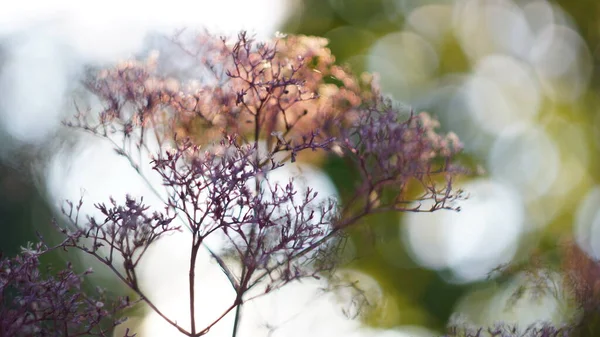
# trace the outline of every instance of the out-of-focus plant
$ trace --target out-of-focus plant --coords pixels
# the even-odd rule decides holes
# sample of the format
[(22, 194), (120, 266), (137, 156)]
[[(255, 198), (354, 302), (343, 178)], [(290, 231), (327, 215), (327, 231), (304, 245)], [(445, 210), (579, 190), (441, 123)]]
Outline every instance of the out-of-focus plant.
[[(325, 275), (334, 268), (337, 249), (344, 230), (371, 214), (386, 212), (427, 212), (456, 208), (454, 203), (463, 193), (453, 188), (453, 179), (464, 170), (452, 162), (462, 145), (453, 133), (443, 136), (435, 132), (439, 124), (424, 113), (404, 116), (381, 94), (371, 76), (353, 77), (348, 70), (335, 64), (324, 39), (304, 36), (280, 36), (269, 42), (256, 42), (244, 32), (233, 41), (202, 34), (189, 39), (181, 33), (169, 41), (189, 60), (186, 71), (175, 71), (155, 53), (145, 61), (131, 60), (107, 69), (91, 69), (84, 85), (101, 106), (79, 109), (74, 119), (64, 122), (67, 126), (99, 136), (113, 143), (117, 152), (143, 177), (144, 156), (150, 156), (153, 169), (161, 177), (165, 189), (164, 210), (152, 212), (142, 201), (128, 196), (124, 204), (114, 201), (95, 205), (101, 217), (82, 217), (82, 202), (68, 202), (64, 210), (69, 226), (58, 226), (66, 239), (54, 248), (41, 244), (13, 259), (3, 259), (0, 271), (1, 329), (4, 335), (27, 335), (36, 330), (49, 335), (76, 336), (83, 333), (105, 335), (100, 321), (114, 317), (116, 311), (105, 309), (104, 300), (92, 300), (80, 290), (81, 276), (67, 269), (54, 278), (39, 277), (37, 257), (52, 248), (77, 249), (105, 264), (137, 297), (135, 301), (117, 301), (117, 311), (142, 301), (185, 336), (203, 336), (229, 313), (235, 314), (231, 335), (236, 336), (243, 304), (297, 280)], [(147, 249), (163, 236), (182, 229), (191, 232), (189, 267), (189, 324), (183, 325), (161, 311), (139, 285), (137, 268)], [(299, 190), (293, 180), (282, 184), (271, 180), (270, 173), (310, 155), (321, 156), (340, 156), (361, 176), (353, 197), (345, 203), (332, 199), (318, 203), (314, 189)], [(206, 326), (196, 323), (196, 265), (200, 250), (205, 248), (222, 269), (235, 293), (235, 299)], [(215, 236), (228, 243), (221, 252), (211, 250), (206, 239)], [(422, 195), (409, 199), (405, 191), (419, 185)]]
[(600, 261), (591, 258), (574, 242), (570, 240), (564, 240), (558, 247), (559, 254), (536, 254), (526, 263), (519, 265), (511, 264), (497, 268), (501, 275), (506, 276), (524, 275), (528, 282), (522, 285), (512, 294), (508, 305), (512, 306), (528, 295), (533, 295), (526, 300), (535, 300), (548, 296), (563, 304), (566, 318), (562, 324), (558, 325), (547, 322), (540, 322), (524, 327), (520, 327), (516, 324), (499, 322), (494, 327), (480, 327), (464, 322), (460, 319), (455, 319), (450, 322), (447, 336), (455, 337), (460, 336), (470, 337), (489, 336), (550, 336), (554, 337), (565, 336), (596, 336), (596, 331), (600, 322)]
[[(105, 293), (100, 288), (94, 296), (82, 290), (82, 280), (91, 270), (79, 274), (74, 271), (70, 263), (63, 269), (54, 274), (49, 268), (45, 268), (45, 273), (41, 272), (39, 256), (53, 250), (42, 243), (31, 245), (24, 248), (21, 254), (13, 258), (7, 258), (0, 255), (0, 336), (108, 336), (113, 327), (121, 323), (123, 319), (118, 319), (118, 313), (132, 305), (127, 297), (115, 300), (107, 299)], [(125, 336), (130, 335), (128, 330)]]

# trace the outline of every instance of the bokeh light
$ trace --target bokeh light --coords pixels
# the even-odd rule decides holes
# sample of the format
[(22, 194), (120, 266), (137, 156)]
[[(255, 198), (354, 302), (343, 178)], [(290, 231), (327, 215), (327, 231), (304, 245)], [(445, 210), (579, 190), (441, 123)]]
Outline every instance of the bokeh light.
[(585, 197), (579, 208), (577, 209), (575, 227), (575, 237), (579, 246), (591, 256), (597, 259), (600, 259), (600, 206), (600, 186), (594, 186)]
[[(152, 33), (172, 34), (174, 30), (183, 27), (193, 30), (208, 28), (215, 34), (230, 35), (236, 34), (242, 29), (252, 30), (260, 37), (272, 36), (292, 8), (291, 2), (285, 1), (262, 0), (250, 2), (235, 0), (204, 2), (181, 0), (172, 1), (166, 7), (163, 3), (134, 0), (128, 1), (104, 1), (100, 3), (84, 3), (72, 0), (58, 0), (46, 1), (29, 0), (10, 3), (0, 14), (0, 40), (6, 40), (6, 60), (2, 60), (2, 70), (0, 74), (0, 88), (5, 94), (0, 102), (0, 127), (17, 141), (23, 143), (40, 144), (60, 126), (60, 121), (70, 109), (65, 106), (71, 103), (70, 92), (76, 85), (85, 65), (113, 63), (120, 59), (131, 57), (143, 48), (147, 34)], [(234, 12), (229, 8), (238, 8)]]
[(409, 246), (417, 261), (428, 267), (436, 269), (450, 269), (458, 282), (470, 282), (486, 278), (489, 272), (498, 266), (511, 260), (514, 255), (524, 223), (524, 207), (518, 193), (511, 187), (496, 181), (483, 179), (469, 182), (462, 187), (470, 193), (469, 199), (460, 202), (461, 212), (414, 213), (408, 215), (402, 228)]
[(538, 114), (542, 98), (540, 94), (538, 84), (528, 65), (510, 56), (499, 54), (492, 54), (481, 59), (475, 64), (472, 75), (464, 87), (467, 92), (469, 112), (477, 123), (485, 130), (493, 134), (497, 134), (509, 127), (522, 123), (531, 123)]
[(548, 192), (555, 180), (560, 169), (559, 153), (554, 143), (544, 131), (538, 127), (529, 127), (525, 125), (518, 125), (502, 133), (495, 141), (490, 151), (488, 159), (488, 166), (493, 177), (513, 187), (527, 201), (537, 198)]

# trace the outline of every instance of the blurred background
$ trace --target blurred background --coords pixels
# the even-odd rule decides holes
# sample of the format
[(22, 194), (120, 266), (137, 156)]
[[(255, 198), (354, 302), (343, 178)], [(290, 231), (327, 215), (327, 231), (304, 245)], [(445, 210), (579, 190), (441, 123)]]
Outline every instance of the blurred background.
[[(293, 0), (225, 1), (220, 5), (180, 0), (171, 4), (106, 1), (92, 6), (66, 1), (23, 1), (0, 15), (0, 250), (13, 255), (37, 231), (47, 232), (52, 217), (64, 198), (78, 198), (81, 194), (102, 197), (126, 191), (143, 194), (143, 188), (122, 184), (133, 176), (115, 163), (110, 150), (62, 129), (59, 122), (73, 113), (72, 95), (77, 92), (84, 64), (109, 64), (141, 50), (147, 32), (169, 32), (180, 26), (207, 27), (228, 34), (248, 28), (260, 37), (274, 36), (275, 32), (325, 36), (339, 64), (349, 64), (358, 75), (364, 71), (378, 73), (383, 92), (416, 111), (428, 111), (440, 119), (443, 131), (455, 131), (466, 146), (462, 162), (481, 166), (482, 175), (459, 182), (470, 196), (459, 213), (384, 215), (371, 218), (350, 231), (348, 268), (361, 273), (378, 290), (378, 309), (363, 318), (367, 325), (383, 329), (411, 328), (414, 336), (441, 334), (449, 321), (485, 325), (508, 320), (524, 325), (541, 319), (560, 323), (570, 318), (570, 308), (557, 297), (525, 298), (514, 305), (510, 296), (528, 280), (519, 274), (513, 277), (488, 277), (493, 269), (506, 263), (527, 264), (534, 255), (555, 253), (564, 240), (572, 240), (593, 259), (600, 258), (600, 175), (598, 155), (600, 151), (600, 3), (593, 0), (559, 1), (453, 0)], [(341, 196), (352, 177), (341, 162), (331, 160), (321, 167)]]

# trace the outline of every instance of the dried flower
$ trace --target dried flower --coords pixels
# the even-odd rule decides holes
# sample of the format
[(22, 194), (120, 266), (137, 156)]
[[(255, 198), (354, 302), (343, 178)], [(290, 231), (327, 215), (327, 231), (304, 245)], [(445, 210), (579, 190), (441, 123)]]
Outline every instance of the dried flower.
[[(295, 280), (315, 277), (334, 268), (336, 248), (345, 229), (372, 213), (455, 209), (453, 201), (463, 196), (453, 190), (453, 178), (464, 171), (451, 162), (462, 146), (454, 133), (443, 137), (435, 131), (440, 124), (424, 112), (404, 120), (389, 100), (382, 98), (372, 76), (354, 77), (348, 69), (338, 66), (326, 45), (327, 39), (304, 36), (277, 36), (273, 42), (257, 42), (246, 33), (240, 33), (234, 42), (201, 35), (186, 43), (182, 34), (173, 40), (173, 46), (188, 59), (176, 63), (189, 65), (185, 71), (175, 69), (162, 57), (170, 51), (154, 53), (145, 61), (127, 60), (110, 69), (91, 70), (85, 87), (104, 104), (96, 114), (81, 111), (66, 125), (109, 139), (115, 135), (123, 136), (123, 145), (115, 148), (118, 154), (127, 158), (137, 172), (141, 174), (135, 159), (144, 151), (151, 151), (153, 169), (161, 176), (168, 193), (163, 212), (152, 212), (140, 201), (127, 197), (124, 205), (110, 199), (110, 205), (95, 205), (103, 216), (82, 221), (79, 215), (81, 202), (65, 211), (72, 224), (61, 247), (78, 249), (95, 257), (110, 268), (143, 302), (184, 335), (201, 336), (231, 311), (236, 311), (234, 330), (240, 320), (238, 307), (258, 296), (263, 296)], [(139, 288), (136, 269), (147, 248), (163, 236), (180, 229), (172, 224), (177, 217), (192, 234), (189, 280), (191, 326), (182, 326), (162, 313)], [(323, 156), (343, 156), (360, 174), (353, 199), (344, 205), (338, 200), (317, 201), (317, 193), (311, 188), (299, 190), (293, 180), (282, 183), (270, 179), (270, 173), (313, 152)], [(194, 269), (199, 249), (206, 249), (205, 240), (215, 234), (229, 241), (225, 254), (239, 263), (233, 265), (224, 263), (224, 256), (209, 250), (228, 278), (237, 296), (230, 307), (209, 326), (198, 326), (195, 321)], [(406, 195), (407, 185), (417, 182), (422, 186), (423, 194), (414, 200)], [(95, 311), (103, 310), (105, 300), (89, 301)], [(432, 206), (423, 209), (413, 201), (433, 200)], [(159, 149), (153, 152), (148, 144), (150, 136)], [(118, 260), (123, 264), (122, 271), (115, 266)], [(159, 72), (171, 67), (169, 74)], [(190, 74), (199, 74), (198, 78), (190, 78)]]
[(82, 281), (86, 273), (80, 274), (74, 273), (71, 263), (54, 275), (49, 268), (44, 272), (40, 271), (39, 256), (45, 253), (50, 249), (39, 242), (34, 248), (30, 248), (14, 258), (7, 258), (0, 255), (0, 314), (0, 335), (5, 336), (78, 336), (82, 335), (95, 336), (106, 336), (116, 324), (116, 315), (122, 310), (128, 307), (128, 304), (113, 302), (105, 307), (106, 300), (101, 292), (92, 297), (82, 289)]

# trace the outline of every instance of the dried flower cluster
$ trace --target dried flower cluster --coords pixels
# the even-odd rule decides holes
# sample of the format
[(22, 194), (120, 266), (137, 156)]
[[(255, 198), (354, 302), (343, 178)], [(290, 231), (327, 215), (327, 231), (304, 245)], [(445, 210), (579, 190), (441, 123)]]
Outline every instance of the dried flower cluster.
[(539, 299), (548, 296), (565, 305), (566, 324), (558, 326), (548, 322), (538, 322), (524, 328), (508, 323), (497, 323), (493, 328), (477, 327), (466, 323), (459, 319), (450, 323), (448, 337), (456, 337), (461, 336), (468, 337), (491, 336), (529, 337), (546, 336), (556, 337), (571, 336), (597, 336), (600, 329), (600, 261), (591, 257), (579, 247), (577, 243), (569, 239), (564, 239), (560, 244), (557, 251), (558, 255), (534, 253), (524, 265), (508, 265), (497, 268), (502, 275), (511, 277), (521, 275), (527, 281), (512, 294), (507, 304), (509, 309), (526, 296), (532, 299)]
[(80, 273), (74, 272), (70, 263), (63, 269), (54, 274), (49, 268), (44, 272), (40, 271), (40, 264), (39, 257), (50, 250), (44, 245), (40, 243), (23, 248), (22, 253), (14, 258), (3, 258), (0, 254), (0, 336), (109, 336), (112, 328), (122, 321), (115, 320), (116, 314), (129, 307), (130, 303), (127, 298), (112, 301), (106, 298), (104, 292), (98, 289), (96, 296), (91, 296), (82, 287), (82, 280), (91, 270)]
[[(162, 178), (167, 194), (163, 212), (151, 213), (141, 202), (128, 197), (125, 204), (96, 205), (103, 217), (80, 219), (81, 202), (65, 211), (73, 226), (62, 231), (67, 237), (60, 247), (80, 249), (105, 264), (153, 310), (186, 336), (202, 336), (230, 312), (235, 312), (234, 337), (241, 317), (240, 308), (245, 302), (304, 277), (318, 277), (333, 267), (335, 248), (344, 229), (373, 213), (396, 211), (432, 211), (454, 208), (453, 201), (463, 196), (453, 189), (453, 178), (463, 170), (452, 162), (462, 146), (454, 134), (443, 136), (436, 133), (437, 123), (425, 113), (403, 117), (380, 93), (372, 76), (354, 77), (347, 69), (336, 65), (324, 39), (304, 36), (279, 37), (267, 43), (258, 43), (242, 32), (234, 42), (204, 34), (189, 39), (181, 33), (169, 41), (178, 58), (161, 57), (155, 52), (145, 61), (127, 61), (109, 69), (92, 69), (84, 85), (102, 106), (81, 110), (66, 125), (105, 138), (113, 143), (118, 154), (128, 159), (134, 169), (141, 175), (144, 155), (152, 157), (151, 166)], [(149, 246), (162, 236), (176, 230), (188, 230), (192, 233), (189, 276), (190, 326), (183, 326), (162, 313), (138, 287), (136, 267)], [(343, 205), (337, 200), (317, 201), (317, 193), (311, 188), (299, 190), (293, 180), (282, 184), (271, 180), (270, 173), (296, 161), (308, 160), (312, 156), (342, 156), (360, 176), (351, 200)], [(195, 267), (200, 249), (207, 249), (229, 279), (236, 296), (230, 307), (207, 326), (199, 326), (195, 320)], [(214, 252), (206, 243), (208, 236), (220, 236), (228, 241), (225, 253)], [(409, 186), (420, 186), (423, 194), (410, 199), (406, 192)], [(15, 283), (16, 299), (28, 290)], [(432, 207), (422, 208), (420, 202), (432, 200)], [(124, 264), (117, 268), (116, 259)]]
[(561, 274), (564, 278), (563, 282), (568, 288), (577, 304), (585, 311), (599, 311), (600, 307), (600, 264), (598, 260), (593, 259), (578, 247), (576, 243), (572, 242), (564, 245), (564, 257), (561, 268)]
[(556, 327), (548, 323), (534, 324), (526, 328), (522, 329), (515, 325), (499, 323), (492, 327), (488, 328), (456, 327), (456, 326), (449, 329), (449, 333), (445, 337), (510, 337), (565, 337), (572, 336), (573, 331), (574, 331), (572, 327)]

